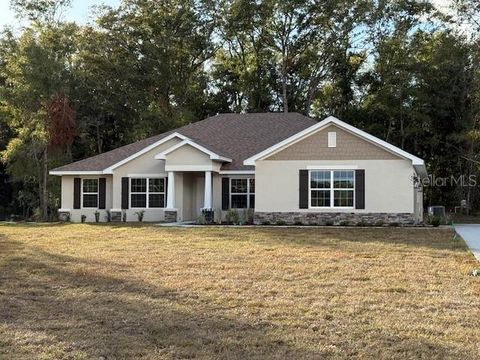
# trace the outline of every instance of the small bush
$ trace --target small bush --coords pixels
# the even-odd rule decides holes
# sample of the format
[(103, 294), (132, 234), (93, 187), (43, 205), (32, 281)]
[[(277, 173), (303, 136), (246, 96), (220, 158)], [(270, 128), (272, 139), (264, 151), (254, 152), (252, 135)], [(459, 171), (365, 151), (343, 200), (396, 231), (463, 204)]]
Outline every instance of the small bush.
[(231, 223), (237, 225), (238, 225), (239, 221), (239, 215), (236, 209), (229, 209), (227, 212), (226, 217), (227, 223)]
[(335, 223), (331, 220), (327, 220), (325, 223), (326, 226), (333, 226), (334, 224)]
[(342, 226), (348, 226), (350, 225), (348, 221), (344, 220), (342, 221), (340, 221), (339, 225)]
[(298, 220), (297, 219), (294, 223), (294, 225), (299, 226), (303, 226), (304, 224), (302, 221)]
[(96, 210), (94, 214), (95, 218), (95, 222), (98, 223), (99, 223), (100, 217), (100, 213), (97, 209), (97, 212)]
[(246, 211), (242, 211), (239, 213), (238, 220), (238, 224), (243, 226), (244, 225), (246, 224), (247, 220), (247, 215)]
[(397, 222), (393, 222), (388, 224), (390, 225), (388, 226), (393, 227), (398, 227), (401, 225)]
[(264, 221), (262, 221), (261, 224), (264, 225), (270, 225), (271, 224), (270, 221), (266, 220)]
[(430, 216), (428, 219), (428, 224), (432, 225), (433, 227), (437, 227), (445, 223), (445, 220), (440, 216), (436, 215), (434, 216)]
[(280, 219), (276, 221), (276, 225), (283, 226), (287, 223), (283, 220)]
[(206, 224), (206, 218), (204, 213), (203, 212), (198, 216), (197, 220), (197, 224), (204, 225)]
[(384, 225), (384, 221), (380, 219), (381, 220), (377, 220), (375, 223), (375, 226), (382, 227)]
[(86, 215), (82, 214), (81, 217), (81, 223), (85, 223), (86, 219)]
[(143, 222), (143, 221), (145, 210), (141, 210), (137, 212), (135, 212), (135, 216), (136, 214), (139, 222)]

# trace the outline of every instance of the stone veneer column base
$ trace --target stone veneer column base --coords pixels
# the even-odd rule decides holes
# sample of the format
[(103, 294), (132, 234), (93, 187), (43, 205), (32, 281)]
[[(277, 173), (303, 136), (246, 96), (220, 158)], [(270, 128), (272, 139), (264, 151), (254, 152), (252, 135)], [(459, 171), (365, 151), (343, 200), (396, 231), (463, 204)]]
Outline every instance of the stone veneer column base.
[(111, 221), (114, 222), (121, 222), (122, 220), (122, 211), (111, 210), (110, 213)]
[(412, 213), (355, 213), (303, 212), (255, 212), (254, 219), (254, 224), (276, 224), (279, 222), (291, 225), (359, 225), (363, 224), (372, 226), (377, 225), (377, 226), (393, 224), (404, 225), (411, 225), (415, 224), (415, 215)]
[(170, 222), (177, 222), (177, 210), (165, 210), (164, 213), (164, 221), (169, 223)]

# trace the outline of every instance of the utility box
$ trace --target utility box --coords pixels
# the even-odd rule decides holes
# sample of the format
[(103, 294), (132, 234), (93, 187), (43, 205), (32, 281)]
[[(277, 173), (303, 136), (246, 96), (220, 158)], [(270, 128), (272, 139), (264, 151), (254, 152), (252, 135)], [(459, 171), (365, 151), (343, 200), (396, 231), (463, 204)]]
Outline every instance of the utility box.
[(430, 216), (434, 216), (445, 217), (445, 207), (443, 206), (432, 206), (428, 207), (428, 215)]

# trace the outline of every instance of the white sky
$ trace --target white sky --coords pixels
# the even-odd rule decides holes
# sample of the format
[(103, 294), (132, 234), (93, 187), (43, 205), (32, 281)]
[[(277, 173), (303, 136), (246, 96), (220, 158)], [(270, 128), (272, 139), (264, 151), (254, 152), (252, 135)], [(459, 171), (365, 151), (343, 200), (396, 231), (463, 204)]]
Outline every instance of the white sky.
[[(94, 5), (100, 5), (104, 4), (106, 5), (115, 6), (119, 4), (121, 0), (72, 0), (72, 4), (71, 8), (67, 9), (65, 16), (66, 20), (76, 21), (77, 22), (83, 24), (89, 21), (90, 8)], [(0, 0), (0, 28), (6, 25), (17, 26), (19, 21), (15, 18), (14, 12), (10, 8), (10, 0)]]

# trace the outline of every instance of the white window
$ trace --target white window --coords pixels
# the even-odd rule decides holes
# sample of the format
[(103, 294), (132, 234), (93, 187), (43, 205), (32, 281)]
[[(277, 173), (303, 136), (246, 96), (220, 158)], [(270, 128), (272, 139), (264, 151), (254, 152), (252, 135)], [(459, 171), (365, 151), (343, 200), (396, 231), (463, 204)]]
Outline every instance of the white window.
[(165, 208), (165, 178), (130, 178), (130, 208)]
[(230, 200), (231, 208), (241, 208), (239, 209), (254, 208), (255, 206), (255, 178), (230, 178)]
[(327, 170), (311, 170), (310, 173), (309, 190), (310, 198), (309, 202), (311, 208), (354, 208), (354, 186), (355, 172), (352, 170), (337, 170), (333, 171)]
[(336, 132), (328, 132), (328, 147), (336, 147)]
[(82, 179), (82, 208), (98, 208), (98, 179)]

